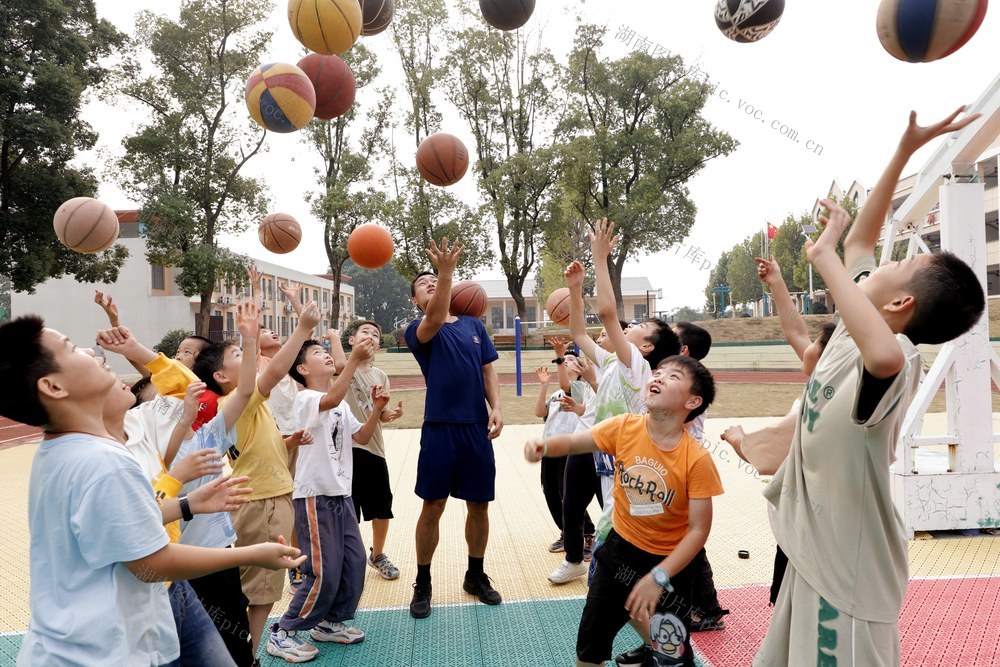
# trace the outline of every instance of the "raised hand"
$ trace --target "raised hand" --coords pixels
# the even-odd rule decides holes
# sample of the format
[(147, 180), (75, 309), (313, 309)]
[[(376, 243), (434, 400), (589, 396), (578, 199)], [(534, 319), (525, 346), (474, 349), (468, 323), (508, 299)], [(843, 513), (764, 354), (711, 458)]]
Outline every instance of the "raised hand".
[(137, 340), (133, 337), (129, 329), (125, 327), (119, 326), (110, 329), (98, 331), (96, 341), (100, 347), (108, 351), (117, 353), (127, 357), (139, 345)]
[(376, 385), (372, 387), (371, 397), (373, 404), (373, 412), (381, 413), (388, 403), (390, 399), (389, 394), (384, 389), (382, 385)]
[(560, 337), (554, 337), (550, 339), (554, 351), (557, 357), (564, 357), (568, 344), (568, 339)]
[(575, 287), (582, 287), (585, 275), (583, 266), (579, 261), (575, 261), (569, 264), (564, 273), (565, 283), (566, 287), (572, 288)]
[(174, 462), (169, 471), (170, 476), (183, 484), (204, 476), (221, 473), (223, 469), (222, 462), (217, 451), (213, 449), (203, 449), (192, 453)]
[(457, 239), (449, 246), (449, 239), (444, 236), (440, 248), (432, 238), (430, 247), (424, 250), (430, 259), (431, 263), (437, 268), (439, 273), (446, 272), (453, 272), (457, 265), (461, 254), (464, 250), (464, 246), (459, 243)]
[(311, 301), (304, 305), (299, 316), (300, 317), (299, 324), (309, 329), (314, 329), (318, 325), (321, 320), (321, 313), (319, 308), (315, 301)]
[(116, 327), (120, 326), (119, 312), (117, 307), (114, 303), (111, 295), (105, 296), (103, 292), (96, 290), (94, 300), (104, 311), (108, 317), (112, 327)]
[(202, 486), (187, 495), (192, 512), (202, 514), (220, 512), (231, 512), (236, 510), (247, 502), (247, 496), (253, 492), (252, 488), (236, 486), (249, 481), (249, 477), (243, 477), (233, 478), (227, 474)]
[(805, 241), (806, 254), (809, 261), (814, 264), (818, 261), (831, 254), (836, 255), (837, 245), (850, 223), (850, 216), (840, 205), (829, 199), (825, 199), (820, 202), (828, 211), (827, 215), (820, 215), (819, 220), (824, 229), (818, 240), (814, 242), (810, 240)]
[(551, 374), (547, 367), (542, 366), (536, 367), (536, 376), (541, 384), (548, 384), (551, 378)]
[(571, 396), (567, 394), (558, 399), (562, 411), (575, 413), (581, 417), (585, 410), (584, 404), (578, 402)]
[(595, 261), (605, 261), (618, 241), (620, 236), (614, 234), (615, 224), (604, 218), (596, 222), (594, 232), (588, 232), (591, 245), (591, 251)]
[(352, 349), (350, 357), (353, 358), (357, 361), (368, 359), (374, 354), (374, 343), (372, 339), (368, 338), (363, 338), (359, 339), (355, 338), (356, 342)]
[(241, 336), (246, 339), (256, 339), (259, 334), (260, 328), (259, 324), (260, 320), (260, 308), (256, 300), (250, 301), (238, 304), (237, 311), (237, 326)]
[(759, 279), (770, 287), (783, 280), (780, 265), (772, 254), (769, 260), (757, 257), (755, 261), (758, 265), (758, 275)]
[(186, 390), (183, 405), (182, 421), (189, 425), (194, 423), (200, 408), (199, 398), (207, 389), (207, 385), (203, 382), (197, 381), (189, 384)]
[(943, 120), (928, 126), (919, 126), (916, 122), (917, 115), (915, 110), (910, 112), (909, 123), (900, 140), (899, 145), (900, 150), (910, 154), (914, 153), (925, 144), (939, 136), (960, 130), (969, 124), (980, 118), (981, 114), (974, 114), (956, 122), (955, 118), (967, 109), (963, 106), (958, 108)]
[(247, 273), (250, 283), (249, 289), (251, 298), (254, 296), (256, 288), (260, 287), (263, 275), (262, 271), (258, 270), (256, 266), (251, 264), (246, 267)]
[(287, 298), (293, 307), (300, 305), (300, 296), (302, 288), (301, 284), (292, 285), (290, 280), (287, 280), (285, 285), (278, 284), (279, 290), (286, 295)]

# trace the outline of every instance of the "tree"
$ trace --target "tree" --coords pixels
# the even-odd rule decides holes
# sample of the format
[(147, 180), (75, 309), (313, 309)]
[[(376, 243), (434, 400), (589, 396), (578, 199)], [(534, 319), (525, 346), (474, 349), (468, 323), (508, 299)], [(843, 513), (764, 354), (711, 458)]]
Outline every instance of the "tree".
[(790, 292), (803, 292), (808, 288), (808, 272), (805, 283), (799, 282), (797, 267), (804, 255), (804, 245), (805, 237), (802, 229), (803, 225), (814, 224), (811, 215), (807, 213), (803, 213), (796, 217), (789, 213), (778, 229), (770, 244), (770, 254), (775, 257), (782, 269), (782, 276)]
[(363, 270), (347, 260), (343, 269), (350, 278), (355, 290), (355, 312), (357, 316), (366, 319), (370, 318), (377, 322), (384, 333), (389, 333), (413, 319), (414, 308), (409, 295), (409, 283), (396, 272), (392, 262), (376, 270)]
[(567, 115), (560, 124), (560, 135), (567, 140), (563, 159), (577, 165), (566, 173), (579, 212), (590, 223), (603, 216), (615, 221), (620, 239), (608, 262), (620, 315), (623, 311), (620, 274), (627, 259), (641, 252), (651, 253), (664, 250), (684, 239), (694, 222), (696, 209), (685, 184), (710, 160), (731, 153), (738, 144), (730, 135), (714, 128), (700, 114), (712, 91), (710, 83), (689, 77), (679, 56), (655, 57), (636, 51), (617, 61), (603, 62), (597, 57), (606, 29), (588, 24), (578, 27), (565, 78)]
[(48, 278), (69, 274), (81, 282), (114, 282), (129, 253), (121, 244), (95, 256), (73, 252), (59, 243), (52, 226), (52, 216), (64, 201), (79, 196), (95, 197), (97, 182), (92, 169), (72, 165), (78, 151), (92, 149), (98, 136), (79, 115), (83, 93), (102, 85), (109, 71), (100, 63), (121, 45), (123, 38), (108, 21), (98, 18), (93, 0), (63, 0), (59, 2), (39, 2), (35, 0), (5, 0), (0, 6), (0, 248), (0, 276), (6, 277), (15, 291), (29, 291)]
[(706, 302), (705, 309), (708, 312), (714, 312), (716, 317), (724, 317), (726, 305), (728, 301), (728, 297), (723, 298), (711, 290), (721, 285), (727, 284), (727, 275), (730, 258), (730, 251), (724, 251), (720, 256), (710, 274), (708, 283), (705, 289)]
[[(790, 266), (792, 278), (801, 291), (807, 291), (809, 286), (809, 265), (804, 249), (799, 254), (794, 265)], [(853, 223), (858, 211), (858, 206), (854, 201), (845, 195), (838, 203), (846, 210)], [(817, 240), (823, 229), (818, 222), (813, 220), (810, 214), (800, 215), (800, 220), (816, 226), (816, 231), (809, 235), (813, 240)], [(813, 270), (813, 290), (822, 290), (826, 289), (825, 283), (818, 272)], [(843, 237), (838, 241), (837, 250), (838, 256), (843, 260)], [(783, 273), (789, 274), (783, 266)]]
[(145, 11), (138, 18), (135, 45), (145, 45), (156, 72), (145, 76), (137, 52), (126, 61), (120, 86), (122, 93), (145, 106), (153, 117), (124, 141), (127, 153), (120, 161), (122, 187), (143, 202), (140, 218), (145, 224), (148, 261), (182, 268), (177, 284), (186, 296), (200, 295), (201, 302), (195, 329), (200, 336), (207, 333), (213, 292), (220, 277), (238, 284), (245, 281), (245, 258), (217, 245), (219, 234), (241, 232), (264, 214), (267, 204), (262, 181), (240, 175), (243, 168), (261, 149), (267, 133), (247, 119), (241, 92), (247, 78), (260, 62), (272, 34), (257, 28), (269, 15), (272, 5), (248, 0), (183, 0), (177, 22)]
[(504, 32), (488, 28), (468, 27), (453, 34), (456, 48), (445, 61), (450, 73), (450, 97), (474, 135), (478, 156), (475, 171), (480, 192), (485, 200), (477, 212), (495, 232), (500, 253), (499, 264), (521, 321), (525, 323), (527, 310), (523, 291), (524, 283), (537, 261), (537, 246), (547, 219), (547, 210), (559, 171), (551, 128), (554, 122), (552, 93), (556, 70), (555, 59), (547, 49), (529, 47), (525, 31)]
[(535, 295), (539, 303), (544, 304), (549, 296), (554, 290), (564, 286), (564, 273), (568, 265), (575, 260), (583, 264), (585, 271), (583, 291), (585, 295), (594, 295), (595, 280), (593, 269), (593, 261), (589, 251), (588, 227), (586, 222), (576, 211), (564, 195), (554, 202), (549, 217), (551, 222), (545, 226), (539, 252), (540, 261), (536, 263), (535, 284)]
[(763, 232), (759, 232), (733, 247), (729, 254), (726, 272), (726, 282), (732, 290), (731, 297), (732, 304), (744, 304), (756, 301), (763, 297), (762, 282), (759, 280), (755, 258), (760, 254), (760, 238)]

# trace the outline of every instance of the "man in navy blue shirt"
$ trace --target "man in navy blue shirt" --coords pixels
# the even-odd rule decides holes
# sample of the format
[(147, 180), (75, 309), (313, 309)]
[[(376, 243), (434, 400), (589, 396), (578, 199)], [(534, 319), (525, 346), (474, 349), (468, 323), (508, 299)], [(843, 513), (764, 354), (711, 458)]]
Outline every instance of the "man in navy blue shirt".
[(431, 583), (430, 565), (439, 537), (439, 522), (449, 495), (466, 501), (468, 510), (465, 532), (470, 556), (462, 589), (487, 604), (498, 605), (502, 597), (492, 586), (483, 566), (489, 530), (488, 506), (494, 497), (496, 467), (491, 440), (499, 436), (503, 426), (499, 397), (499, 380), (492, 363), (498, 356), (482, 322), (474, 317), (449, 315), (453, 274), (464, 247), (456, 242), (450, 246), (445, 237), (440, 247), (432, 240), (427, 252), (437, 272), (422, 271), (411, 284), (411, 301), (424, 313), (423, 317), (410, 323), (405, 332), (405, 341), (419, 364), (427, 386), (416, 487), (416, 494), (424, 500), (416, 531), (417, 575), (409, 613), (416, 619), (430, 615)]

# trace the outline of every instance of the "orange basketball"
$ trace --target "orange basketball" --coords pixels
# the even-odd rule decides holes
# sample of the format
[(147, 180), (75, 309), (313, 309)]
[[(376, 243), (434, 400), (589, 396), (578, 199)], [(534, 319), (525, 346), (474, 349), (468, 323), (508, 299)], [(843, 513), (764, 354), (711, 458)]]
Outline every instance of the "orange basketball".
[(546, 302), (546, 311), (550, 319), (557, 324), (567, 324), (570, 318), (570, 290), (564, 286), (553, 291), (549, 296)]
[(268, 215), (261, 221), (258, 231), (260, 241), (265, 248), (276, 254), (283, 254), (293, 251), (299, 244), (301, 240), (301, 228), (298, 222), (290, 215), (283, 213), (273, 213)]
[(347, 250), (350, 257), (357, 266), (367, 269), (376, 269), (382, 267), (392, 259), (394, 248), (392, 237), (386, 229), (374, 223), (366, 223), (355, 228), (351, 233), (347, 242)]
[(77, 252), (89, 254), (101, 252), (114, 244), (119, 235), (119, 224), (117, 216), (109, 206), (95, 199), (87, 197), (77, 197), (64, 202), (57, 210), (53, 219), (54, 230), (60, 242), (68, 248)]
[(451, 314), (457, 316), (464, 315), (479, 318), (485, 314), (488, 302), (485, 290), (477, 283), (473, 281), (463, 281), (452, 287), (451, 301), (449, 310)]
[(455, 183), (462, 179), (468, 169), (469, 157), (466, 147), (457, 137), (446, 133), (436, 133), (425, 138), (419, 145), (416, 157), (417, 167), (423, 178), (432, 184), (439, 186), (447, 186)]

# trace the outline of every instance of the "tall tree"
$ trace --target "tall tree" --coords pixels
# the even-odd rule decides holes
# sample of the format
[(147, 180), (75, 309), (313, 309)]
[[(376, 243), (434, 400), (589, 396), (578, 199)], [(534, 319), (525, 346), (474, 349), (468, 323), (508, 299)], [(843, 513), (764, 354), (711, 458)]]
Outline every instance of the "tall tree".
[(413, 317), (414, 309), (409, 297), (409, 283), (397, 273), (392, 262), (376, 270), (365, 270), (355, 266), (351, 260), (347, 260), (343, 269), (346, 275), (350, 276), (355, 292), (355, 312), (358, 318), (370, 318), (378, 323), (384, 333), (390, 333), (409, 322)]
[(756, 301), (763, 297), (763, 291), (762, 284), (758, 277), (757, 266), (754, 258), (760, 255), (760, 238), (763, 232), (758, 232), (732, 248), (729, 254), (726, 272), (726, 282), (732, 290), (731, 296), (733, 304), (744, 304)]
[(716, 129), (700, 115), (712, 88), (707, 82), (690, 77), (680, 56), (656, 57), (636, 51), (617, 61), (603, 62), (598, 55), (606, 29), (591, 24), (578, 27), (565, 78), (567, 115), (560, 125), (561, 135), (568, 140), (565, 159), (575, 162), (578, 168), (566, 171), (580, 212), (590, 223), (603, 216), (615, 221), (620, 239), (608, 262), (620, 315), (623, 311), (621, 292), (621, 272), (628, 257), (664, 250), (684, 239), (693, 225), (696, 209), (685, 184), (712, 159), (730, 154), (738, 144), (729, 134)]
[[(151, 113), (150, 121), (125, 140), (126, 154), (120, 161), (122, 186), (142, 202), (141, 220), (145, 223), (148, 261), (182, 268), (178, 284), (184, 294), (202, 299), (195, 330), (204, 336), (208, 330), (212, 294), (220, 277), (237, 284), (245, 279), (245, 258), (217, 244), (221, 233), (240, 233), (264, 214), (267, 204), (262, 181), (240, 174), (248, 161), (260, 151), (267, 133), (247, 119), (242, 92), (246, 80), (260, 62), (272, 34), (260, 28), (271, 12), (272, 5), (251, 0), (183, 0), (177, 21), (148, 12), (139, 14), (135, 44), (138, 51), (127, 61), (119, 88)], [(154, 73), (146, 75), (139, 62), (145, 54), (152, 60)]]
[(566, 197), (562, 196), (553, 203), (549, 217), (551, 222), (545, 226), (539, 254), (541, 262), (537, 262), (535, 295), (542, 305), (554, 290), (564, 286), (564, 272), (568, 265), (575, 260), (580, 261), (585, 268), (585, 279), (583, 293), (587, 295), (594, 295), (595, 278), (593, 270), (593, 260), (589, 252), (588, 225)]
[(715, 317), (720, 318), (725, 316), (725, 310), (729, 297), (713, 292), (713, 289), (727, 284), (727, 279), (728, 267), (730, 259), (730, 251), (724, 251), (720, 256), (714, 267), (710, 273), (709, 279), (705, 289), (706, 302), (705, 309), (708, 312), (715, 312)]
[(98, 184), (91, 168), (71, 165), (78, 151), (92, 149), (98, 137), (89, 124), (79, 118), (83, 94), (103, 84), (109, 72), (100, 62), (119, 48), (124, 37), (108, 22), (98, 18), (93, 0), (64, 0), (57, 2), (30, 0), (5, 0), (0, 5), (0, 249), (0, 276), (8, 278), (14, 291), (31, 291), (47, 278), (70, 274), (82, 282), (114, 282), (129, 252), (120, 244), (98, 255), (85, 255), (71, 251), (60, 244), (53, 231), (52, 216), (64, 201), (77, 196), (95, 196)]
[(553, 55), (541, 46), (542, 34), (537, 35), (532, 46), (525, 31), (505, 32), (482, 27), (481, 18), (474, 27), (467, 27), (454, 33), (455, 48), (445, 62), (450, 73), (449, 96), (474, 135), (478, 156), (475, 171), (480, 192), (485, 201), (477, 210), (486, 225), (494, 229), (500, 253), (499, 264), (521, 321), (525, 322), (527, 312), (523, 287), (537, 260), (537, 251), (559, 170), (553, 143), (554, 108), (553, 92), (557, 69)]
[(444, 0), (412, 0), (397, 4), (392, 26), (393, 41), (403, 69), (407, 108), (403, 125), (409, 136), (398, 145), (393, 139), (391, 147), (394, 206), (391, 220), (397, 245), (395, 258), (396, 270), (405, 278), (411, 278), (428, 265), (425, 250), (432, 239), (440, 241), (442, 237), (460, 238), (466, 248), (458, 272), (459, 277), (467, 276), (492, 263), (493, 254), (489, 236), (480, 217), (473, 214), (465, 204), (449, 191), (429, 184), (420, 177), (412, 157), (423, 139), (441, 129), (442, 118), (432, 94), (444, 85), (448, 74), (444, 65), (446, 53), (441, 46), (449, 43), (446, 28), (450, 19)]

